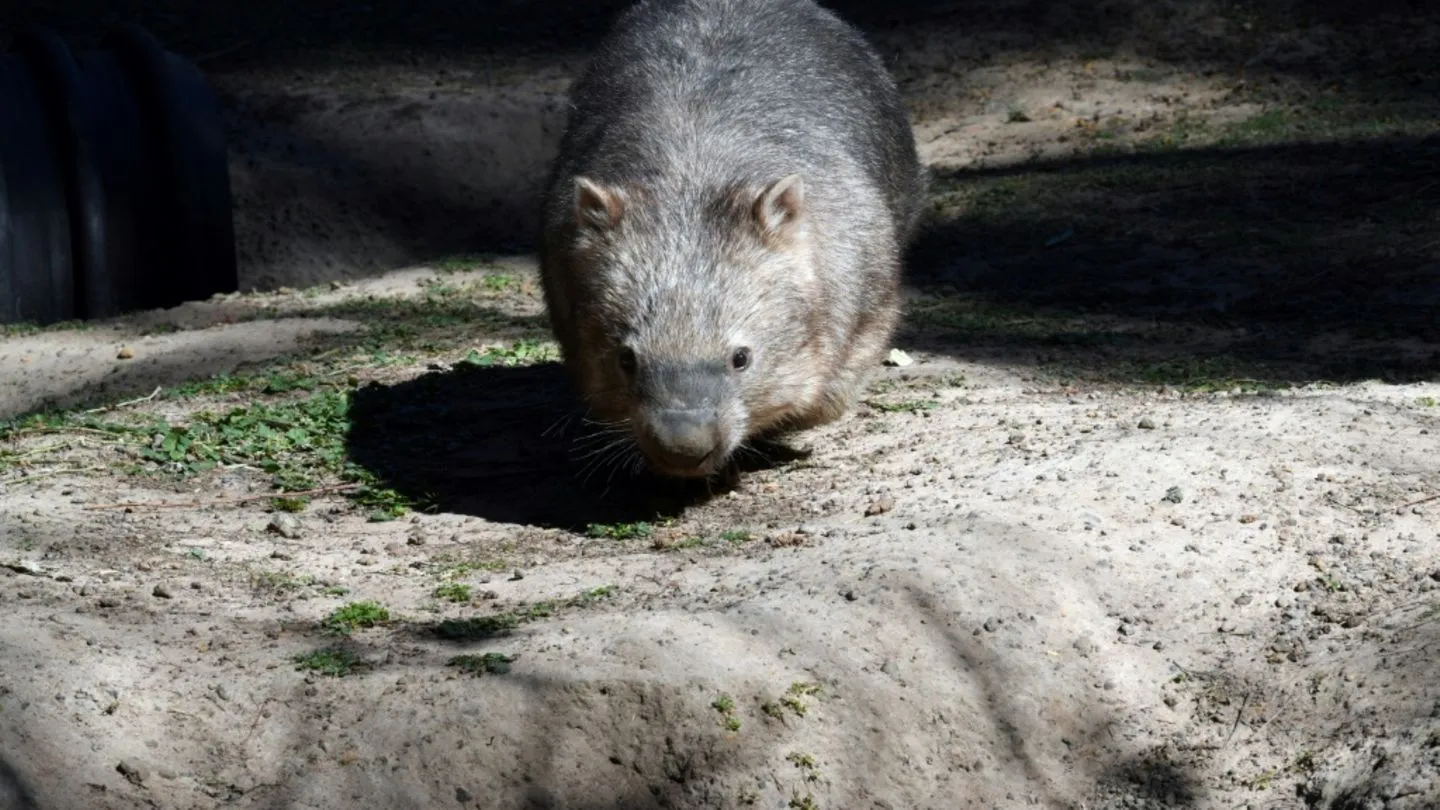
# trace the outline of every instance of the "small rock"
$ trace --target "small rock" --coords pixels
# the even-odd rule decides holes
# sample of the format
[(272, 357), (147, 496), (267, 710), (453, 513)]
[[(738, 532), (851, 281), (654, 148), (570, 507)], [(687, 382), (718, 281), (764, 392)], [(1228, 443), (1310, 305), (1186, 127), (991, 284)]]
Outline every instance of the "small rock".
[(162, 583), (154, 586), (152, 593), (155, 597), (162, 599), (173, 599), (173, 594), (167, 585)]
[(1253, 597), (1249, 594), (1243, 594), (1235, 598), (1234, 603), (1237, 606), (1245, 606), (1251, 604)]
[(987, 632), (993, 632), (998, 629), (1002, 622), (1000, 619), (992, 617), (986, 620), (983, 625), (983, 629)]
[(848, 601), (854, 602), (858, 600), (858, 596), (852, 588), (851, 590), (847, 590), (844, 594), (844, 598)]
[(864, 513), (866, 517), (876, 516), (893, 510), (897, 504), (892, 496), (884, 496), (871, 503), (867, 508)]
[(1179, 702), (1176, 696), (1168, 694), (1164, 696), (1163, 701), (1167, 707), (1174, 708)]
[(1128, 623), (1122, 623), (1117, 629), (1118, 633), (1123, 636), (1130, 636), (1134, 634), (1135, 630), (1134, 626)]
[(129, 360), (135, 358), (135, 352), (133, 348), (129, 346), (122, 346), (117, 353), (117, 359), (124, 360)]
[(427, 541), (423, 533), (419, 532), (414, 532), (409, 535), (407, 539), (407, 544), (413, 546), (420, 546), (425, 545)]
[(117, 772), (121, 774), (130, 782), (138, 786), (143, 784), (147, 776), (145, 770), (137, 764), (129, 760), (122, 760), (116, 767)]
[(906, 367), (913, 365), (914, 361), (904, 352), (898, 349), (892, 349), (884, 363), (886, 366), (897, 367)]
[(1088, 657), (1099, 650), (1099, 646), (1087, 635), (1076, 640), (1072, 645), (1073, 649), (1083, 657)]
[(268, 531), (278, 534), (287, 539), (297, 539), (302, 535), (303, 527), (299, 519), (292, 515), (284, 513), (279, 513), (272, 518), (267, 527)]
[(108, 596), (106, 597), (101, 597), (97, 603), (100, 608), (112, 608), (119, 607), (121, 603), (120, 598), (112, 596)]
[(524, 577), (523, 573), (517, 569), (512, 574), (509, 579), (509, 581), (518, 581), (523, 579)]
[(1184, 499), (1183, 490), (1177, 486), (1171, 486), (1166, 492), (1162, 499), (1163, 501), (1176, 504), (1182, 503)]
[(465, 789), (461, 787), (455, 787), (455, 800), (462, 805), (471, 803), (473, 799), (472, 795)]
[(1156, 424), (1150, 417), (1146, 417), (1139, 420), (1137, 427), (1143, 430), (1152, 430), (1156, 429)]
[(1165, 650), (1165, 645), (1163, 641), (1157, 641), (1152, 645), (1152, 649), (1158, 652)]
[(214, 690), (217, 697), (223, 701), (228, 701), (230, 697), (228, 690), (224, 684), (217, 684)]

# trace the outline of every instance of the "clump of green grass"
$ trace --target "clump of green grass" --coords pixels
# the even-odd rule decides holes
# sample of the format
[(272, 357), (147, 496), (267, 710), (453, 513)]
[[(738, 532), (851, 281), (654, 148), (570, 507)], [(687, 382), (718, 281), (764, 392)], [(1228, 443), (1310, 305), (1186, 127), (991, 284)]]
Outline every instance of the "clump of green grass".
[(66, 320), (44, 325), (28, 322), (5, 324), (0, 324), (0, 338), (19, 337), (43, 333), (66, 331), (86, 331), (92, 328), (90, 323), (78, 320)]
[(654, 526), (647, 522), (634, 522), (636, 523), (610, 524), (591, 524), (587, 526), (586, 533), (589, 537), (600, 539), (626, 540), (650, 538), (654, 530)]
[(818, 769), (818, 765), (813, 755), (804, 752), (794, 751), (786, 755), (786, 760), (790, 762), (803, 771), (807, 781), (818, 781), (819, 777)]
[(940, 403), (935, 400), (904, 400), (889, 402), (877, 400), (867, 400), (866, 404), (875, 410), (888, 413), (906, 413), (917, 414), (932, 410), (938, 407)]
[(347, 635), (357, 629), (369, 628), (389, 621), (391, 617), (388, 609), (374, 601), (360, 601), (349, 603), (335, 610), (321, 622), (322, 627), (330, 632), (342, 635)]
[(443, 620), (434, 626), (434, 632), (442, 638), (453, 640), (480, 640), (507, 635), (522, 624), (551, 617), (564, 610), (586, 606), (609, 597), (616, 591), (615, 586), (607, 585), (586, 590), (573, 597), (557, 601), (541, 601), (520, 609), (484, 616), (450, 619)]
[(460, 255), (444, 258), (437, 262), (437, 268), (440, 272), (448, 274), (478, 270), (485, 262), (484, 257), (472, 255)]
[(349, 495), (355, 504), (369, 510), (372, 520), (389, 520), (405, 515), (414, 505), (410, 499), (389, 488), (379, 486), (373, 474), (348, 460), (346, 444), (351, 425), (349, 392), (322, 391), (307, 397), (276, 402), (259, 402), (217, 413), (202, 411), (181, 426), (158, 421), (145, 428), (132, 428), (126, 432), (131, 436), (149, 433), (150, 439), (141, 451), (141, 457), (176, 475), (189, 476), (209, 471), (218, 465), (239, 465), (258, 469), (270, 475), (277, 490), (277, 508), (299, 512), (308, 502), (307, 496), (285, 494), (310, 491), (332, 481), (359, 486)]
[(335, 648), (326, 648), (295, 657), (294, 661), (297, 670), (318, 672), (323, 675), (335, 677), (345, 677), (364, 665), (362, 659), (351, 651)]
[(494, 293), (501, 293), (509, 291), (513, 289), (519, 285), (519, 282), (514, 275), (503, 273), (489, 273), (482, 279), (482, 286), (486, 291)]
[(468, 654), (453, 657), (446, 664), (458, 668), (462, 671), (477, 676), (487, 674), (503, 675), (510, 671), (510, 665), (517, 660), (519, 656), (509, 656), (499, 653), (492, 652), (479, 655)]
[(798, 717), (805, 717), (808, 711), (808, 705), (803, 698), (819, 695), (824, 689), (817, 684), (810, 684), (802, 682), (796, 682), (791, 684), (786, 693), (779, 700), (780, 704), (789, 709)]
[(722, 715), (722, 722), (726, 729), (732, 732), (738, 732), (741, 727), (741, 721), (735, 715), (736, 705), (733, 699), (727, 695), (719, 695), (710, 705)]
[(171, 399), (191, 399), (203, 396), (218, 396), (239, 393), (263, 395), (273, 395), (316, 390), (324, 386), (337, 384), (328, 382), (302, 363), (275, 368), (267, 368), (246, 372), (221, 373), (204, 379), (182, 383), (165, 390), (162, 395)]
[(272, 571), (256, 571), (250, 577), (251, 587), (259, 591), (283, 592), (299, 590), (314, 585), (316, 581), (312, 575)]
[(466, 603), (472, 600), (472, 590), (470, 585), (461, 583), (449, 582), (436, 587), (432, 594), (436, 598), (455, 603)]
[(520, 625), (521, 619), (517, 614), (509, 612), (494, 615), (443, 620), (435, 628), (436, 634), (442, 638), (452, 640), (481, 640), (505, 635)]
[(737, 545), (753, 541), (755, 539), (753, 534), (746, 530), (738, 529), (726, 530), (721, 535), (721, 539), (729, 543)]
[(526, 366), (558, 361), (560, 356), (558, 346), (555, 342), (530, 339), (524, 339), (515, 342), (507, 347), (494, 347), (481, 351), (473, 350), (464, 358), (463, 363), (481, 367), (509, 367)]

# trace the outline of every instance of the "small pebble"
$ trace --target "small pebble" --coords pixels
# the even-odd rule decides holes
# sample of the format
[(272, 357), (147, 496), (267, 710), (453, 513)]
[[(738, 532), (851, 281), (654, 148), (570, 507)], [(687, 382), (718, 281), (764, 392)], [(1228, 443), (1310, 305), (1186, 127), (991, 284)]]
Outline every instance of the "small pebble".
[(272, 518), (266, 529), (287, 539), (298, 539), (302, 534), (303, 526), (297, 517), (285, 513), (279, 513)]
[(129, 346), (122, 346), (117, 353), (117, 359), (124, 360), (129, 360), (135, 358), (135, 352), (133, 348)]
[(1156, 424), (1150, 417), (1144, 417), (1138, 423), (1138, 428), (1144, 430), (1152, 430), (1156, 429)]
[(864, 514), (868, 517), (880, 515), (890, 511), (894, 509), (896, 505), (894, 498), (889, 496), (884, 496), (871, 503), (866, 509)]
[(169, 599), (173, 598), (173, 594), (170, 589), (164, 583), (155, 585), (152, 592), (155, 597), (163, 599)]
[(116, 770), (132, 783), (138, 786), (143, 784), (147, 775), (143, 768), (129, 760), (123, 760), (116, 766)]
[(883, 365), (894, 367), (908, 367), (914, 363), (913, 359), (906, 353), (899, 349), (892, 349)]

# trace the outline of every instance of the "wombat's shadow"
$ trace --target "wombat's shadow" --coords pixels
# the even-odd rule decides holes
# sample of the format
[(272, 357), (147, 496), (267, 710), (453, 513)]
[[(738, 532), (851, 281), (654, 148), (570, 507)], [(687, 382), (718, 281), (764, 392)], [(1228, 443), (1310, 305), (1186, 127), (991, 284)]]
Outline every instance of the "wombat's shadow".
[(524, 367), (488, 367), (463, 363), (448, 371), (436, 371), (396, 385), (371, 384), (353, 393), (347, 449), (350, 459), (378, 477), (381, 483), (429, 510), (482, 517), (490, 521), (576, 529), (595, 523), (635, 522), (675, 515), (744, 484), (745, 475), (801, 458), (806, 454), (774, 439), (756, 442), (737, 456), (738, 475), (706, 480), (679, 480), (656, 476), (606, 454), (605, 443), (581, 417), (577, 401), (558, 363)]

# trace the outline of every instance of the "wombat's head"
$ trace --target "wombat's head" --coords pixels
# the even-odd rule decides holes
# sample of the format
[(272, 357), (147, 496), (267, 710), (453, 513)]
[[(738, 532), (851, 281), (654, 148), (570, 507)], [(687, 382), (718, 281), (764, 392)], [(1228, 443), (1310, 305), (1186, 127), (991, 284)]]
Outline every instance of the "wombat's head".
[(572, 312), (581, 346), (580, 380), (594, 416), (627, 428), (645, 459), (660, 473), (685, 477), (707, 476), (719, 470), (749, 436), (783, 423), (787, 416), (817, 396), (812, 313), (823, 309), (809, 248), (804, 182), (798, 174), (766, 182), (739, 183), (722, 190), (660, 188), (576, 178), (573, 185)]

